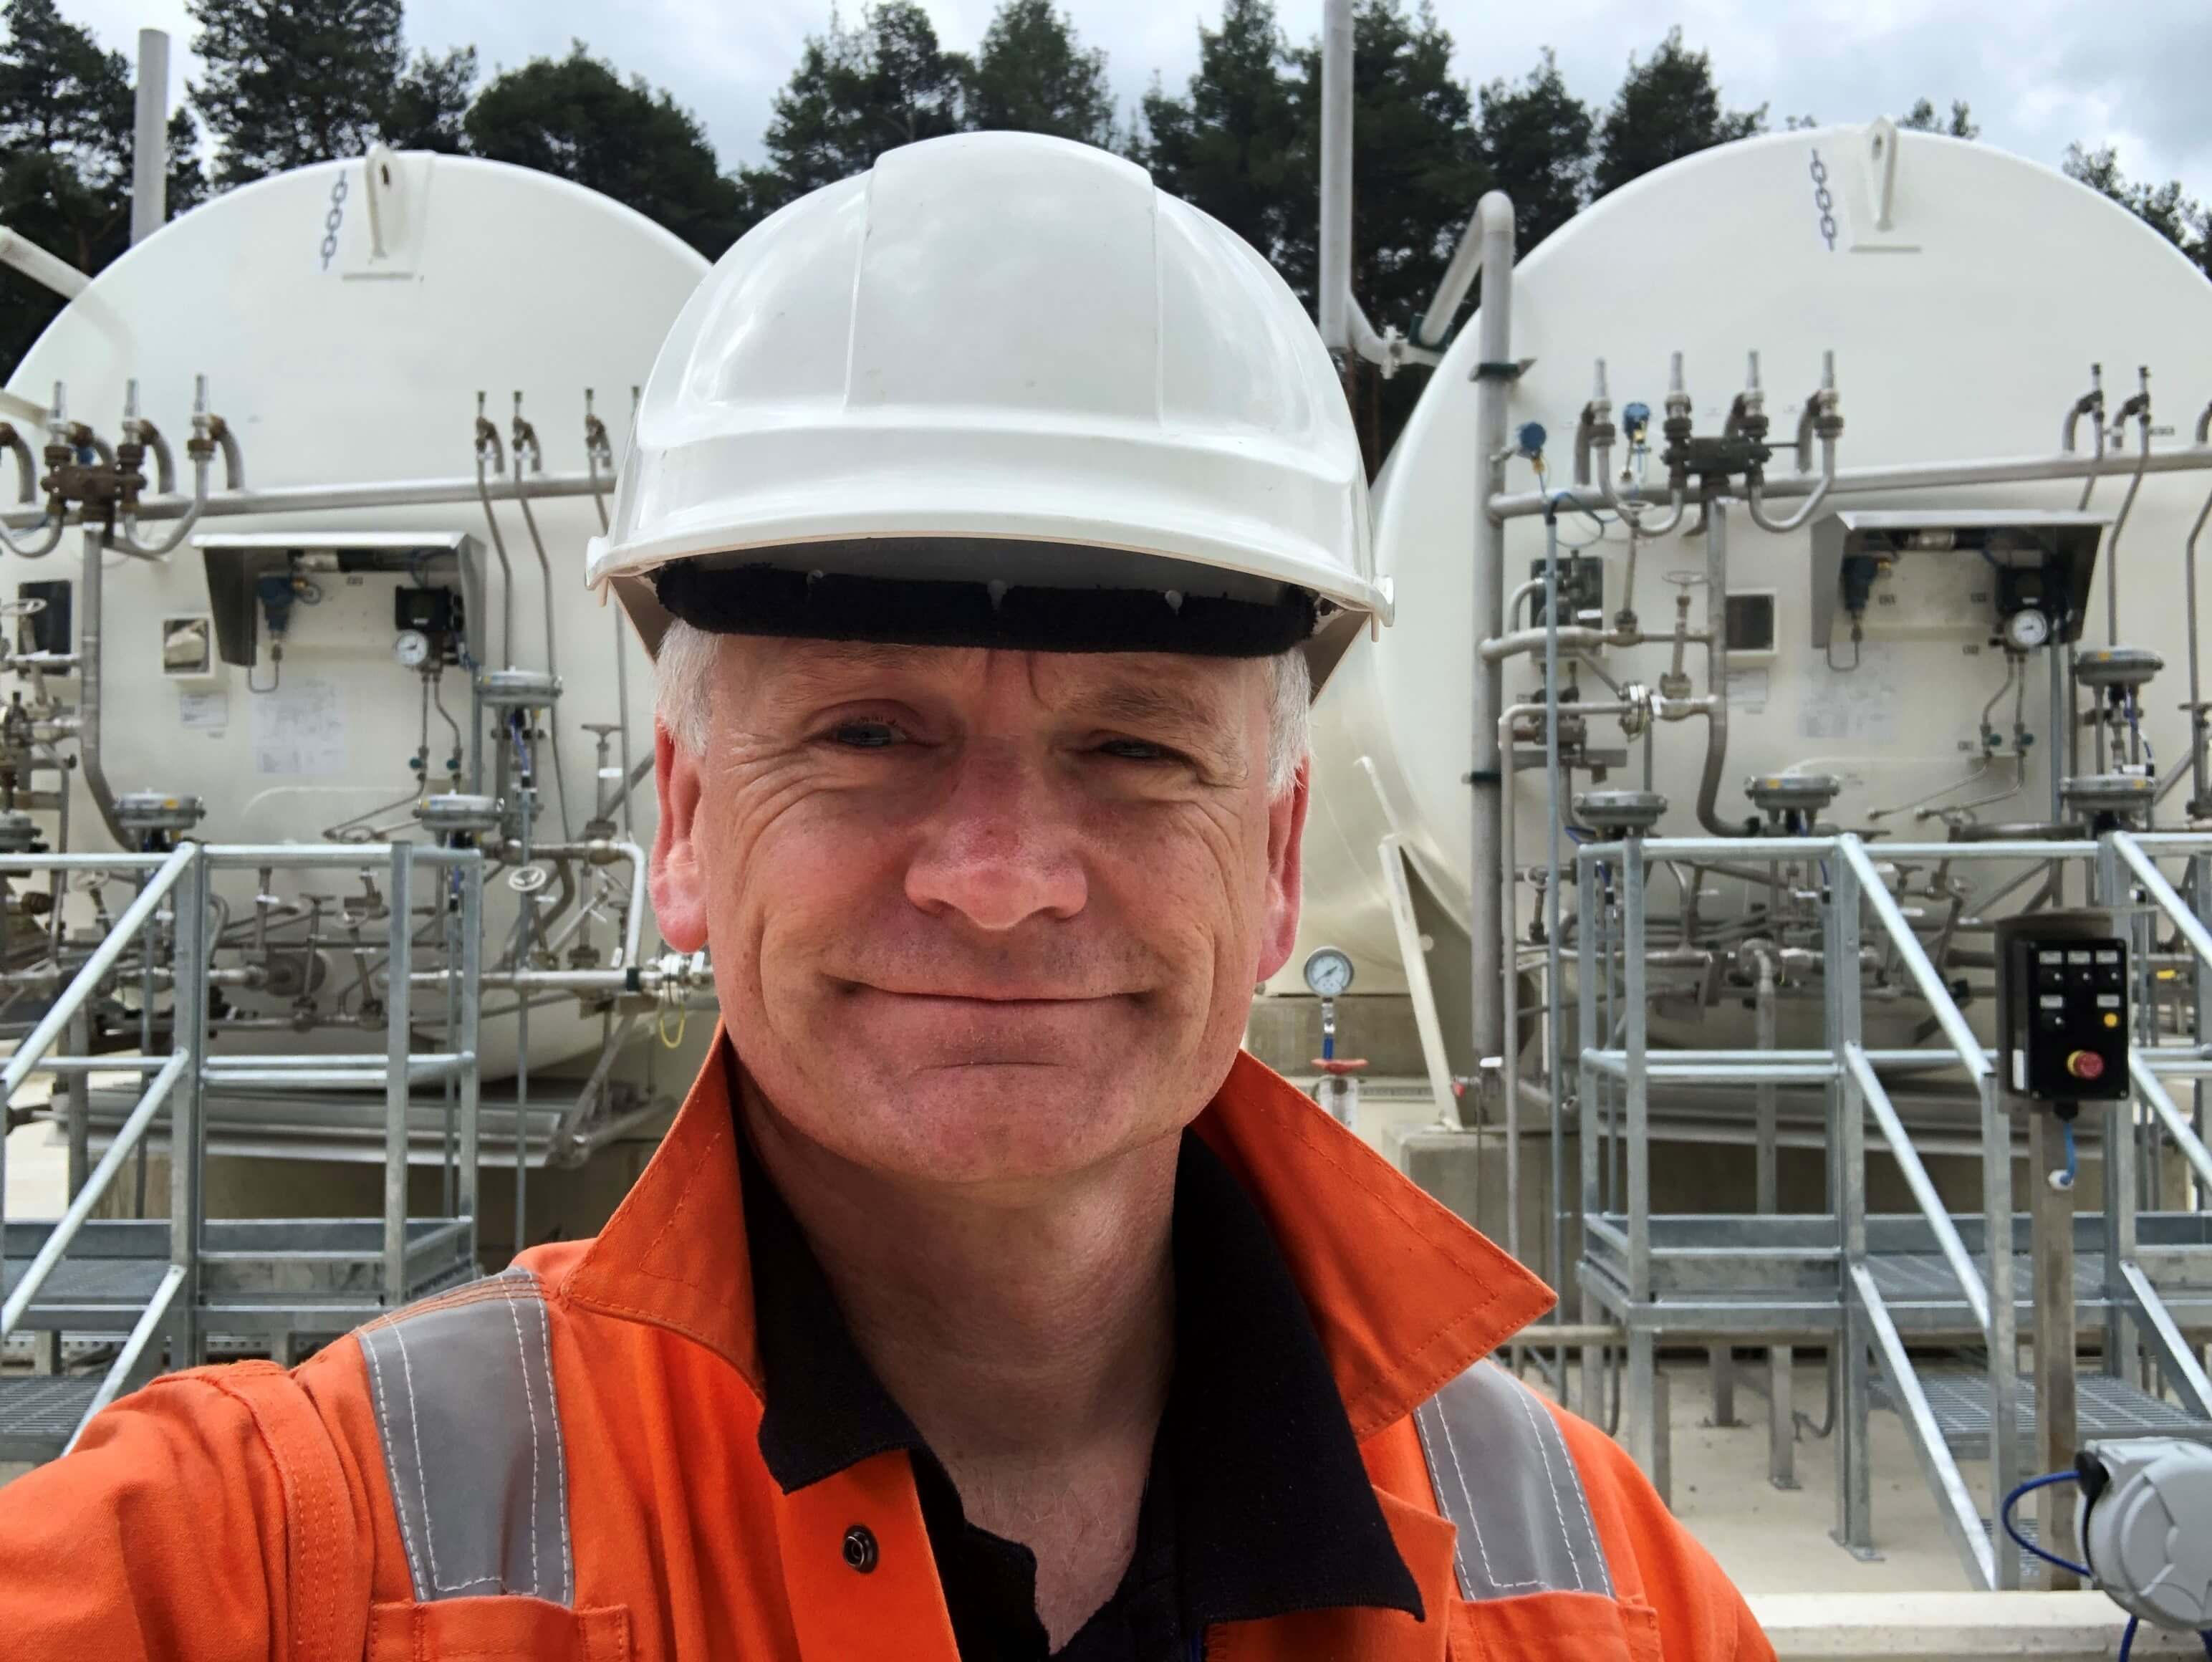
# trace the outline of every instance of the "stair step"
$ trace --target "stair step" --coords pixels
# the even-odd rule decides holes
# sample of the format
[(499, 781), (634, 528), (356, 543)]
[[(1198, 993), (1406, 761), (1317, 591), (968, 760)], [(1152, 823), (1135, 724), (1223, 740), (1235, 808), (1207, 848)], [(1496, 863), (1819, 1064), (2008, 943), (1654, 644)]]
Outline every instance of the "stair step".
[[(2084, 1371), (2077, 1376), (2077, 1416), (2080, 1438), (2166, 1435), (2212, 1442), (2212, 1422), (2197, 1417), (2178, 1405), (2147, 1393), (2128, 1382), (2100, 1373)], [(1990, 1381), (1984, 1370), (1948, 1367), (1919, 1370), (1917, 1376), (1947, 1446), (1959, 1458), (1977, 1459), (1989, 1457), (1991, 1415)], [(2016, 1382), (2019, 1422), (2023, 1436), (2032, 1440), (2037, 1427), (2037, 1394), (2034, 1380), (2023, 1375)], [(1887, 1381), (1877, 1373), (1872, 1382), (1874, 1400), (1881, 1406), (1895, 1409), (1898, 1405)]]
[(86, 1415), (99, 1391), (102, 1379), (98, 1375), (0, 1376), (0, 1459), (13, 1461), (41, 1461), (58, 1456)]

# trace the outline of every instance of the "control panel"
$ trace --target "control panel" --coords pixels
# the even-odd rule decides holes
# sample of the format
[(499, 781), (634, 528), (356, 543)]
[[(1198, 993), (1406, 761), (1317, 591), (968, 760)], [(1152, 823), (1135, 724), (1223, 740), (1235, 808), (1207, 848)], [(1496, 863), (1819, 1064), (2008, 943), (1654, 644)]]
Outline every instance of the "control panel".
[(2129, 1093), (2128, 966), (2126, 941), (2111, 934), (2045, 933), (2025, 928), (2009, 934), (2001, 951), (2002, 1011), (2000, 1041), (2010, 1090), (2039, 1103), (2124, 1099)]

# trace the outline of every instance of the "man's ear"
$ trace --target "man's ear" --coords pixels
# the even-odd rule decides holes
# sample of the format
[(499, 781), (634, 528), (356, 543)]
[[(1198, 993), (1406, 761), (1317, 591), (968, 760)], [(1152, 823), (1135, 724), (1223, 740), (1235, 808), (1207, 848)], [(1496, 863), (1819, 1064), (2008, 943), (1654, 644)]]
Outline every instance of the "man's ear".
[(1267, 847), (1268, 874), (1255, 985), (1268, 980), (1286, 964), (1296, 941), (1302, 904), (1302, 841), (1310, 800), (1310, 758), (1301, 763), (1290, 788), (1280, 794), (1270, 805)]
[(706, 877), (696, 840), (702, 796), (702, 776), (697, 761), (676, 743), (664, 723), (656, 719), (654, 730), (659, 822), (650, 860), (650, 887), (656, 922), (663, 938), (679, 953), (696, 953), (706, 947), (708, 903)]

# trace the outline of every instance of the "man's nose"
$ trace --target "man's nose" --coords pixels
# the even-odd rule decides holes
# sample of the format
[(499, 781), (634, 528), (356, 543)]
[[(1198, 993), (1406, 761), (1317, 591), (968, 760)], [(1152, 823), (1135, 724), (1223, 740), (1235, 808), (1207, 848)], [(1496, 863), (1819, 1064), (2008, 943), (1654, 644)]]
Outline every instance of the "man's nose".
[(1084, 909), (1088, 887), (1079, 852), (1080, 821), (1075, 803), (1065, 800), (1043, 759), (994, 745), (967, 748), (956, 763), (948, 789), (929, 817), (906, 876), (906, 894), (911, 904), (934, 915), (957, 913), (981, 929), (1011, 930), (1033, 917), (1069, 918)]

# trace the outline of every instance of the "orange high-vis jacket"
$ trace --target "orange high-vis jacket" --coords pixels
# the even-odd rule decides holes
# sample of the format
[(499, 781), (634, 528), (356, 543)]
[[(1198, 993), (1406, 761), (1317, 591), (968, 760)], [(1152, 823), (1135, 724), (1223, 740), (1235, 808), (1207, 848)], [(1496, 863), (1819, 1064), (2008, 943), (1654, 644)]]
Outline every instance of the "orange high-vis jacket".
[[(13, 1662), (284, 1658), (307, 1662), (635, 1662), (859, 1659), (958, 1662), (906, 1451), (890, 1451), (787, 1495), (768, 1473), (756, 1440), (763, 1408), (734, 1131), (724, 1068), (707, 1066), (660, 1149), (599, 1237), (529, 1250), (509, 1271), (374, 1323), (290, 1373), (258, 1362), (165, 1377), (99, 1415), (71, 1454), (0, 1489), (0, 1647)], [(1312, 1610), (1208, 1629), (1206, 1662), (1497, 1662), (1535, 1656), (1587, 1662), (1752, 1662), (1774, 1655), (1738, 1594), (1613, 1442), (1480, 1359), (1551, 1304), (1544, 1287), (1261, 1065), (1243, 1056), (1195, 1127), (1251, 1194), (1309, 1306), (1386, 1522), (1420, 1592), (1424, 1616), (1370, 1608)]]

